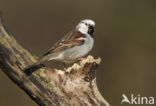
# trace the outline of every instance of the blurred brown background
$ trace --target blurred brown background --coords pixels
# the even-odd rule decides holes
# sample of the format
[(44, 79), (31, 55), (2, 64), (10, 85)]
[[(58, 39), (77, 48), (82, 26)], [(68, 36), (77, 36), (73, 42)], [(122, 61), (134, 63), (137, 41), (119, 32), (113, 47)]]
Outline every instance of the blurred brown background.
[[(96, 21), (95, 40), (95, 44), (94, 48), (91, 53), (93, 56), (102, 58), (102, 62), (97, 72), (97, 78), (98, 86), (102, 94), (106, 99), (112, 106), (121, 106), (122, 93), (124, 93), (129, 97), (132, 93), (137, 96), (138, 93), (142, 96), (156, 96), (156, 1), (152, 0), (84, 0), (76, 0), (78, 1), (70, 0), (4, 0), (0, 0), (0, 9), (3, 13), (4, 18), (10, 31), (18, 41), (22, 45), (34, 54), (41, 57), (43, 53), (49, 49), (57, 40), (69, 31), (74, 28), (77, 23), (81, 20), (86, 18), (90, 18)], [(0, 106), (37, 106), (26, 94), (9, 80), (9, 78), (0, 71)], [(47, 62), (49, 67), (59, 67), (61, 63), (57, 66), (55, 62)]]

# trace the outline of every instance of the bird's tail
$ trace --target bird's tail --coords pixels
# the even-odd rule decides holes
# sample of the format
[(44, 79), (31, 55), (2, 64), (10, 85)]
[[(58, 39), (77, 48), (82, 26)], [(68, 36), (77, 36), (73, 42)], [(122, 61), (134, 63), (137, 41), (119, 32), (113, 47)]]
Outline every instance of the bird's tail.
[(29, 66), (24, 69), (24, 73), (28, 76), (29, 76), (38, 69), (46, 66), (40, 62), (43, 62), (43, 58), (42, 60), (40, 60), (32, 65)]

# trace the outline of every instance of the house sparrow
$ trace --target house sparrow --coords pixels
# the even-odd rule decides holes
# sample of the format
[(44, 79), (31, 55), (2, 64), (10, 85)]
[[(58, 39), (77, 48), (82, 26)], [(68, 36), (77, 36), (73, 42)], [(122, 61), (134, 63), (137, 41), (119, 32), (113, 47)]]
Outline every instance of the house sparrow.
[(49, 50), (49, 51), (44, 54), (42, 59), (38, 60), (35, 64), (26, 69), (25, 72), (28, 76), (29, 75), (36, 70), (29, 70), (35, 67), (36, 65), (40, 65), (43, 62), (47, 60), (49, 61), (52, 60), (56, 60), (61, 61), (65, 63), (71, 63), (80, 58), (81, 58), (89, 53), (93, 47), (94, 41), (94, 34), (95, 22), (93, 20), (89, 19), (85, 19), (85, 20), (80, 21), (76, 27), (75, 28), (75, 29), (66, 34), (66, 35), (52, 46)]

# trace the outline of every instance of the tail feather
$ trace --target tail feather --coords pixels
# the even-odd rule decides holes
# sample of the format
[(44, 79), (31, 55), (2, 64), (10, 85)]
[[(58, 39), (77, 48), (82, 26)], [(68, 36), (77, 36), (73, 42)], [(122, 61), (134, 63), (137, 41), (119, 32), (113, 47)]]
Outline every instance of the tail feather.
[(30, 66), (25, 69), (24, 68), (24, 73), (28, 76), (29, 76), (38, 69), (46, 66), (43, 64), (34, 64)]
[(43, 62), (47, 60), (48, 60), (48, 56), (47, 56), (43, 57), (43, 58), (39, 60), (35, 63), (34, 64), (29, 66), (25, 69), (24, 68), (24, 73), (28, 76), (29, 76), (35, 71), (40, 68), (45, 67), (45, 65), (41, 63)]

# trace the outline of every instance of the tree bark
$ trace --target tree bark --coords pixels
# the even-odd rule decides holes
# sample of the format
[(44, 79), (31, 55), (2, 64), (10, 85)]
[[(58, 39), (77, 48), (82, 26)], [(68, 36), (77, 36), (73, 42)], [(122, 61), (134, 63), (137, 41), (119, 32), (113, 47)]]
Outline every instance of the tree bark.
[(26, 76), (23, 71), (26, 67), (36, 62), (35, 56), (33, 56), (25, 49), (19, 44), (8, 30), (1, 16), (0, 18), (0, 68), (11, 80), (28, 94), (34, 102), (41, 106), (109, 106), (109, 104), (102, 96), (98, 90), (96, 82), (96, 70), (101, 60), (100, 58), (96, 59), (95, 59), (91, 56), (89, 56), (81, 61), (77, 63), (75, 63), (70, 67), (64, 70), (52, 69), (46, 68), (41, 68), (39, 69), (31, 75), (30, 76)]

